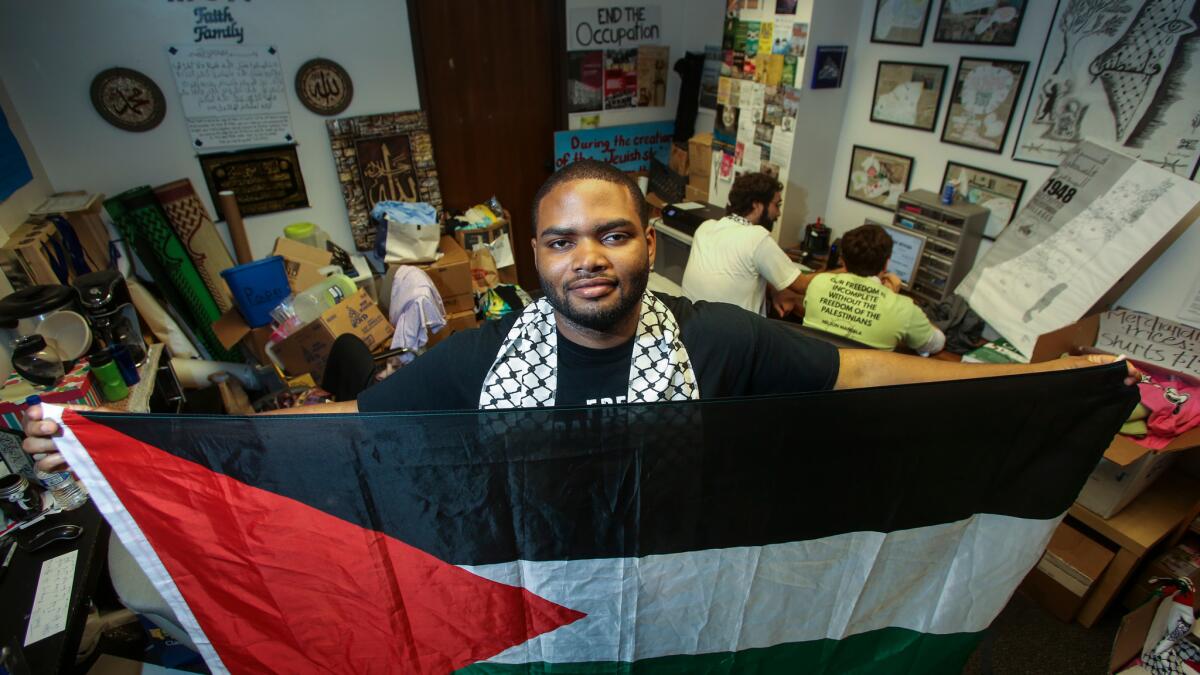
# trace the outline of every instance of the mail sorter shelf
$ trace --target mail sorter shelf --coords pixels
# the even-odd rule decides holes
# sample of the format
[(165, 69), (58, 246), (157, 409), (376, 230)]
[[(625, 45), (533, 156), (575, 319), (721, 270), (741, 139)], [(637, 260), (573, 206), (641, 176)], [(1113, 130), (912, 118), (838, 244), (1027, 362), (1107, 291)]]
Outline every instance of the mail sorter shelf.
[(990, 212), (979, 206), (963, 202), (946, 205), (941, 203), (938, 194), (925, 190), (913, 190), (900, 195), (893, 221), (894, 225), (911, 229), (925, 236), (926, 240), (917, 276), (909, 290), (923, 303), (935, 304), (948, 298), (973, 265)]

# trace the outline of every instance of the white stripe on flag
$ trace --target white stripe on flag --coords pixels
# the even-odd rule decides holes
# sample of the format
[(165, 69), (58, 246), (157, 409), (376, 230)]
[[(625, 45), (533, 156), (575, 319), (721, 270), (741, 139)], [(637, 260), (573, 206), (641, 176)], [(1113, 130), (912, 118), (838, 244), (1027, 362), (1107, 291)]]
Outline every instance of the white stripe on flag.
[(823, 639), (839, 639), (888, 627), (904, 628), (931, 635), (982, 631), (998, 615), (1023, 577), (1037, 561), (1060, 519), (1034, 520), (980, 513), (960, 522), (889, 533), (856, 532), (809, 541), (630, 558), (505, 563), (462, 567), (485, 578), (525, 588), (548, 600), (588, 614), (583, 619), (509, 649), (489, 660), (496, 663), (630, 661), (663, 656), (726, 652)]

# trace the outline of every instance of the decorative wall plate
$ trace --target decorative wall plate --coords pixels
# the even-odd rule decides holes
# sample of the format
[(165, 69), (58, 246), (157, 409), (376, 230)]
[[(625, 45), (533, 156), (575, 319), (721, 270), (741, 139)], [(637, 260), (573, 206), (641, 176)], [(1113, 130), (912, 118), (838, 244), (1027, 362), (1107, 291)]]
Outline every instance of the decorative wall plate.
[(99, 114), (111, 124), (126, 131), (137, 132), (149, 131), (159, 125), (165, 116), (166, 104), (162, 91), (149, 77), (135, 70), (117, 67), (102, 71), (93, 79), (90, 90), (91, 101)]
[(316, 114), (328, 116), (339, 114), (349, 106), (353, 95), (353, 83), (345, 69), (333, 61), (322, 58), (315, 58), (302, 65), (296, 74), (295, 88), (300, 101), (308, 109)]

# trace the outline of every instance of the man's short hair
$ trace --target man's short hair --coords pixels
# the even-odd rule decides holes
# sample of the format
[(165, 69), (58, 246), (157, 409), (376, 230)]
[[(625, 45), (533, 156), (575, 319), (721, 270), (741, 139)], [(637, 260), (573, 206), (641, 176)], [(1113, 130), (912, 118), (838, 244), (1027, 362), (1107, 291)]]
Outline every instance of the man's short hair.
[(875, 276), (883, 271), (893, 249), (893, 240), (881, 226), (869, 223), (855, 228), (845, 233), (841, 239), (841, 253), (845, 266), (849, 272), (861, 276)]
[(533, 216), (533, 232), (536, 237), (538, 222), (538, 213), (540, 205), (545, 196), (560, 185), (579, 180), (598, 180), (612, 183), (625, 188), (632, 199), (643, 229), (648, 226), (650, 207), (637, 183), (622, 171), (606, 163), (589, 159), (583, 159), (570, 164), (553, 174), (539, 189), (535, 195), (532, 206)]
[(775, 194), (783, 190), (782, 184), (776, 179), (764, 173), (749, 173), (736, 178), (728, 197), (727, 213), (741, 216), (745, 216), (752, 211), (756, 202), (763, 204), (765, 209), (771, 202)]

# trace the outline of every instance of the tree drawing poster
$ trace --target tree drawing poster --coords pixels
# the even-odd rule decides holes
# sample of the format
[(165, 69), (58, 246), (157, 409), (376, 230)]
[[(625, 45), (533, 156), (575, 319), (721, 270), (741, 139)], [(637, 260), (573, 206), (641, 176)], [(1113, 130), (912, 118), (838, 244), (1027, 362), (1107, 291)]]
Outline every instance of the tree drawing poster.
[(1200, 107), (1193, 93), (1200, 90), (1200, 8), (1198, 0), (1060, 0), (1026, 108), (1013, 155), (1015, 159), (1056, 166), (1084, 138), (1120, 145), (1126, 153), (1187, 178), (1195, 175), (1200, 152)]

